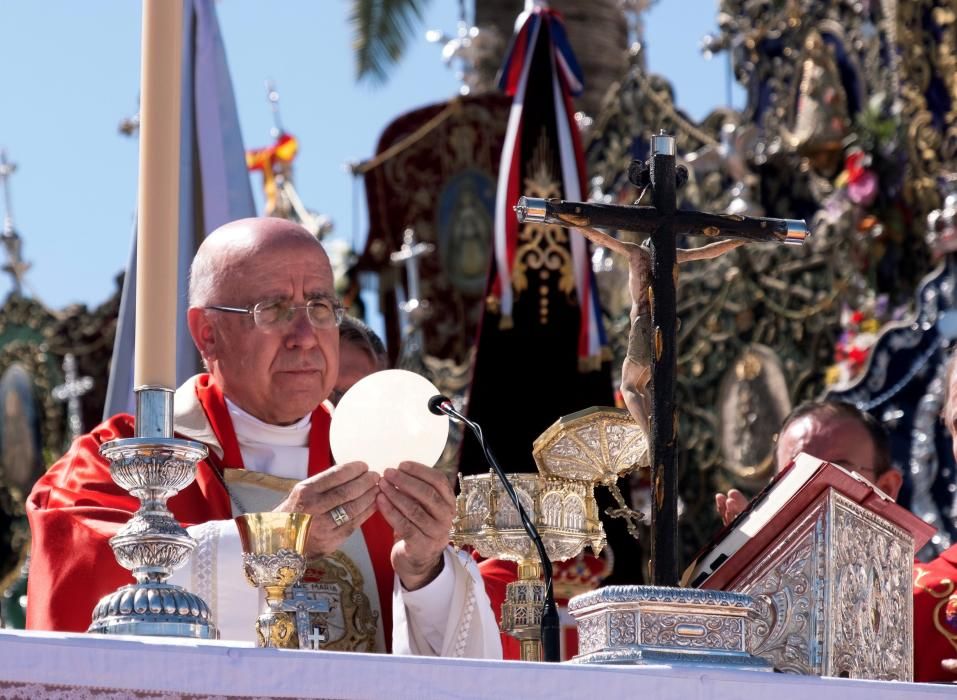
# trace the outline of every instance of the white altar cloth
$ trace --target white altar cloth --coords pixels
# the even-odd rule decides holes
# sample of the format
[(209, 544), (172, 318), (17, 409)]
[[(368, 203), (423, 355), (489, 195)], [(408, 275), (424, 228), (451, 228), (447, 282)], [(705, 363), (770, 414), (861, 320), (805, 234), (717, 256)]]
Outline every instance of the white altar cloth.
[(383, 698), (390, 700), (438, 698), (630, 698), (735, 700), (748, 698), (782, 700), (920, 700), (957, 695), (957, 687), (952, 686), (805, 677), (760, 672), (716, 670), (703, 667), (631, 666), (596, 666), (389, 656), (382, 655), (261, 649), (234, 643), (151, 638), (12, 631), (0, 631), (0, 699), (46, 700), (50, 698), (81, 698), (85, 700), (166, 700), (218, 698), (326, 698), (340, 700)]

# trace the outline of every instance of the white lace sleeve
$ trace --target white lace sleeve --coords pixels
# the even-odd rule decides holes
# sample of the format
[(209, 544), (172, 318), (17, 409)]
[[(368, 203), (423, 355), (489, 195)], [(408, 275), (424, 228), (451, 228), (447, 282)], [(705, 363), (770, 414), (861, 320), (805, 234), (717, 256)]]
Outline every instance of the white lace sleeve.
[(220, 632), (220, 639), (238, 641), (255, 641), (255, 621), (259, 611), (259, 592), (246, 581), (242, 568), (242, 552), (237, 529), (231, 519), (190, 526), (187, 530), (197, 543), (188, 562), (170, 577), (170, 582), (181, 586), (200, 596), (209, 605), (214, 623)]
[(443, 600), (436, 595), (428, 603), (428, 610), (442, 610), (445, 619), (440, 644), (438, 637), (431, 629), (433, 616), (428, 613), (420, 619), (421, 612), (416, 605), (407, 606), (405, 596), (411, 595), (403, 590), (396, 576), (393, 600), (393, 654), (435, 655), (460, 658), (481, 658), (502, 659), (502, 649), (498, 626), (479, 571), (473, 559), (464, 552), (458, 552), (449, 547), (445, 553), (445, 566), (442, 576), (448, 574), (450, 581), (442, 582)]

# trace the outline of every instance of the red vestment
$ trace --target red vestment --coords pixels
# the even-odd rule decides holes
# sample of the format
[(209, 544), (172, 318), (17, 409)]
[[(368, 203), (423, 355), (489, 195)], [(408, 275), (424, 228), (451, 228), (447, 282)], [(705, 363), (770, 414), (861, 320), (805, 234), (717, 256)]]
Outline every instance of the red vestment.
[(954, 545), (928, 564), (915, 563), (914, 574), (914, 680), (918, 682), (957, 681), (957, 675), (943, 670), (939, 663), (944, 659), (957, 658), (957, 545)]
[[(478, 565), (497, 621), (501, 624), (501, 609), (505, 599), (507, 585), (517, 580), (517, 563), (495, 558), (480, 560)], [(521, 645), (517, 639), (503, 632), (501, 636), (503, 655), (503, 659), (519, 660), (521, 656)]]

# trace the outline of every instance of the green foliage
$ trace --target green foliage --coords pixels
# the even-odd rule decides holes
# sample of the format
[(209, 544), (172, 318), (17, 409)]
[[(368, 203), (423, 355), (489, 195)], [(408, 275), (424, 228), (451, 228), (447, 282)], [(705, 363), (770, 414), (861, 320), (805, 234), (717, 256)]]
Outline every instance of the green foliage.
[(421, 25), (425, 8), (432, 0), (351, 0), (350, 21), (354, 30), (353, 46), (357, 63), (357, 80), (368, 80), (377, 85), (384, 83), (387, 79), (389, 70), (397, 63), (404, 53), (408, 40)]
[(856, 141), (862, 149), (874, 155), (896, 148), (900, 129), (900, 121), (891, 114), (891, 107), (884, 93), (878, 93), (870, 98), (866, 106), (858, 114), (855, 120), (855, 129)]

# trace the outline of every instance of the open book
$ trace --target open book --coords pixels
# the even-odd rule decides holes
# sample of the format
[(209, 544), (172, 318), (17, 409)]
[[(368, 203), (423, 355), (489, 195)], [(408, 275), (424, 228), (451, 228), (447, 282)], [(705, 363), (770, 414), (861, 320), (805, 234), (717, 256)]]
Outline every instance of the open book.
[[(747, 509), (716, 535), (687, 568), (682, 578), (682, 586), (720, 589), (757, 556), (769, 542), (805, 511), (826, 488), (832, 487), (850, 499), (911, 533), (915, 541), (915, 549), (924, 545), (935, 532), (934, 528), (895, 503), (891, 498), (861, 476), (835, 465), (803, 453), (798, 455), (789, 467), (777, 475), (750, 503)], [(733, 558), (735, 565), (723, 566)]]

